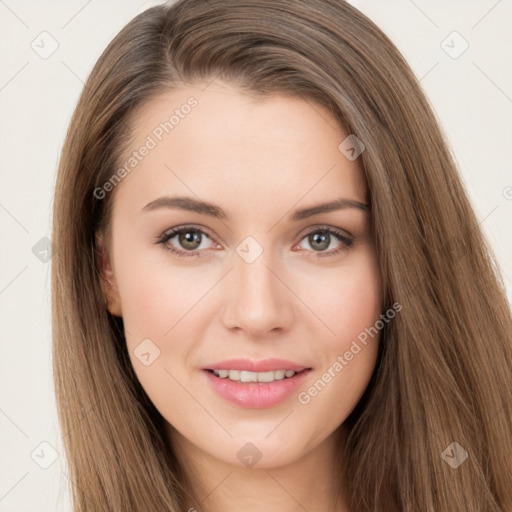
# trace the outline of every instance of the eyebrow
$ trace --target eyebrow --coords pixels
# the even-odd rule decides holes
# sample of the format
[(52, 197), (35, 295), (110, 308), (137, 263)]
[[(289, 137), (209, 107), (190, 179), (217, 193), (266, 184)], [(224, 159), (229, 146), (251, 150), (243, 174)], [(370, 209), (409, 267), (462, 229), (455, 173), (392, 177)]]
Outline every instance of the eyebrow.
[[(223, 210), (218, 206), (214, 204), (189, 197), (175, 197), (163, 196), (152, 201), (142, 208), (141, 211), (146, 212), (153, 211), (160, 208), (179, 209), (189, 211), (223, 220), (229, 220), (229, 218)], [(312, 206), (306, 208), (298, 209), (290, 216), (289, 220), (294, 221), (302, 220), (318, 214), (349, 208), (357, 209), (366, 212), (370, 211), (369, 205), (353, 199), (344, 198), (340, 198), (329, 202)]]

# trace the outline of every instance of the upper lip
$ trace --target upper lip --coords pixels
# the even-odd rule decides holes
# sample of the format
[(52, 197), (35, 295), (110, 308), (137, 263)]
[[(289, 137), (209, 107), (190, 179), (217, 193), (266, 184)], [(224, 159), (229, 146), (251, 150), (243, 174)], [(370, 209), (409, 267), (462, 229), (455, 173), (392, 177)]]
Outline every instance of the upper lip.
[(280, 370), (291, 370), (297, 372), (310, 368), (310, 367), (282, 359), (272, 358), (260, 360), (252, 360), (244, 358), (226, 360), (210, 365), (204, 367), (203, 370), (242, 370), (256, 372), (264, 372)]

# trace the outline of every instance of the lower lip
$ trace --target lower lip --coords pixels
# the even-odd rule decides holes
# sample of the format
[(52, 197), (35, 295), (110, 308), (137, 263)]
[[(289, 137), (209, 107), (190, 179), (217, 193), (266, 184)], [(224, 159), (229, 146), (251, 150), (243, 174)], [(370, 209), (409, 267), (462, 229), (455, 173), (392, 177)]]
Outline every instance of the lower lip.
[(259, 383), (255, 382), (243, 383), (239, 381), (233, 381), (228, 378), (221, 378), (216, 376), (210, 371), (203, 370), (209, 383), (218, 394), (229, 402), (242, 407), (258, 409), (268, 408), (276, 405), (288, 398), (292, 393), (298, 389), (311, 369), (307, 369), (294, 375), (293, 377), (280, 380), (276, 380), (270, 383)]

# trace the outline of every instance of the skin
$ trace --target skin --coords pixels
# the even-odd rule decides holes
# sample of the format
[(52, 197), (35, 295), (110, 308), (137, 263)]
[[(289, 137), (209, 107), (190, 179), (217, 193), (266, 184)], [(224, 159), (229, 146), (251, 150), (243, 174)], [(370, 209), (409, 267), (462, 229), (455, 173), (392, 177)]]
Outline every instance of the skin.
[[(307, 405), (300, 404), (296, 393), (278, 405), (264, 409), (247, 409), (228, 403), (210, 388), (200, 368), (235, 356), (254, 359), (283, 358), (314, 368), (299, 391), (307, 391), (366, 328), (374, 324), (382, 312), (381, 277), (368, 212), (354, 208), (344, 208), (294, 222), (287, 219), (294, 210), (344, 197), (367, 203), (367, 191), (360, 159), (351, 162), (337, 148), (347, 135), (328, 111), (308, 99), (276, 95), (264, 100), (254, 99), (226, 83), (218, 81), (170, 90), (144, 106), (135, 119), (132, 151), (142, 145), (157, 125), (194, 95), (199, 104), (116, 186), (111, 241), (100, 260), (110, 313), (124, 318), (127, 346), (136, 375), (153, 403), (168, 422), (169, 441), (191, 474), (197, 501), (188, 505), (202, 511), (258, 511), (281, 510), (347, 511), (342, 495), (338, 506), (332, 505), (341, 483), (335, 475), (337, 443), (342, 442), (339, 427), (357, 404), (367, 386), (376, 363), (379, 339), (374, 337)], [(191, 197), (218, 204), (230, 218), (224, 221), (194, 212), (165, 208), (141, 212), (145, 205), (164, 195)], [(201, 257), (177, 257), (155, 239), (173, 227), (186, 224), (206, 231), (198, 250), (176, 235), (167, 244), (179, 250), (201, 252)], [(350, 234), (355, 242), (336, 255), (322, 256), (344, 246), (333, 234), (322, 247), (306, 236), (328, 225)], [(247, 236), (253, 236), (264, 252), (249, 264), (235, 250)], [(149, 339), (161, 352), (148, 367), (133, 353), (143, 339)], [(263, 456), (254, 467), (245, 467), (236, 454), (247, 442), (252, 442)]]

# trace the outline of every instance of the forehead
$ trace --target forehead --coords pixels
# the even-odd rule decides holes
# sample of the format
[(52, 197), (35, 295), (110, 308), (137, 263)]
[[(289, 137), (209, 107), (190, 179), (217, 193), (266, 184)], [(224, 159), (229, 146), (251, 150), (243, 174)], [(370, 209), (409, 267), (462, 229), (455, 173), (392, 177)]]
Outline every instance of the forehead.
[(142, 206), (159, 195), (176, 192), (194, 194), (217, 203), (224, 198), (228, 202), (237, 200), (251, 208), (256, 204), (273, 200), (290, 207), (304, 198), (304, 205), (310, 202), (343, 196), (364, 201), (366, 197), (366, 186), (360, 158), (351, 162), (339, 149), (339, 145), (349, 135), (327, 109), (311, 100), (296, 96), (275, 95), (263, 98), (255, 98), (224, 82), (215, 81), (210, 84), (206, 82), (167, 91), (140, 107), (132, 120), (133, 140), (122, 164), (134, 153), (147, 146), (144, 157), (138, 156), (130, 176), (117, 187), (116, 194), (121, 193), (132, 204)]

